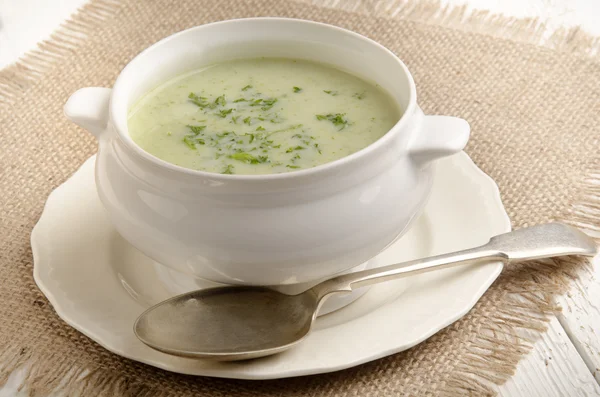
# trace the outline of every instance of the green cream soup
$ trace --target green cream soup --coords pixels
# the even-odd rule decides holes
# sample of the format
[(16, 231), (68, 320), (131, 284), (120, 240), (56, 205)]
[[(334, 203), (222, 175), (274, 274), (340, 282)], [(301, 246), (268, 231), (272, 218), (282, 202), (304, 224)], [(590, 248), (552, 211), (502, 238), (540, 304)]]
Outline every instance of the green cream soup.
[(147, 94), (130, 109), (128, 125), (132, 139), (146, 151), (163, 160), (187, 168), (224, 174), (269, 174), (286, 172), (313, 167), (347, 156), (369, 145), (385, 134), (400, 119), (400, 110), (392, 98), (379, 87), (329, 66), (301, 60), (261, 58), (231, 61), (218, 64), (180, 76), (163, 84)]

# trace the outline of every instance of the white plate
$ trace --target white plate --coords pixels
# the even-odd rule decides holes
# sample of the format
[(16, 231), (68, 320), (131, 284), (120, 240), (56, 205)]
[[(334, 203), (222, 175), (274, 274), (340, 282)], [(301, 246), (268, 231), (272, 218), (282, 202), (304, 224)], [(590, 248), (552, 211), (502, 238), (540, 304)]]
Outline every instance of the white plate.
[[(133, 248), (119, 236), (107, 219), (96, 193), (94, 181), (94, 157), (91, 157), (73, 176), (50, 195), (41, 218), (32, 233), (35, 281), (64, 321), (116, 354), (171, 371), (187, 374), (246, 379), (270, 379), (328, 372), (350, 367), (410, 348), (458, 319), (469, 311), (503, 269), (499, 262), (453, 268), (374, 286), (361, 298), (343, 309), (319, 318), (311, 335), (295, 348), (278, 355), (246, 362), (220, 363), (174, 357), (152, 350), (137, 340), (131, 329), (136, 317), (150, 305), (171, 295), (160, 281), (151, 261)], [(382, 265), (484, 244), (490, 236), (510, 231), (510, 222), (501, 202), (496, 184), (474, 165), (466, 154), (462, 153), (439, 161), (432, 194), (424, 213), (407, 234), (378, 257)]]

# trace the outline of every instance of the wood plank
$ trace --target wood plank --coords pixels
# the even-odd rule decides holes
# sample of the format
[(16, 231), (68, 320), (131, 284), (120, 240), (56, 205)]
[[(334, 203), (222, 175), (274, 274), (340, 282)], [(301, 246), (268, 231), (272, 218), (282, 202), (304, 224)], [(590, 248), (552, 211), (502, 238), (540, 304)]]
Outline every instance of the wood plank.
[(563, 311), (556, 316), (590, 371), (600, 385), (600, 256), (596, 256), (592, 262), (593, 269), (590, 273), (582, 276), (567, 295), (557, 298), (557, 302), (563, 307)]
[(512, 397), (518, 396), (529, 397), (600, 396), (600, 387), (590, 372), (556, 317), (550, 322), (548, 331), (534, 345), (534, 349), (519, 363), (515, 375), (503, 385), (496, 387), (499, 396)]

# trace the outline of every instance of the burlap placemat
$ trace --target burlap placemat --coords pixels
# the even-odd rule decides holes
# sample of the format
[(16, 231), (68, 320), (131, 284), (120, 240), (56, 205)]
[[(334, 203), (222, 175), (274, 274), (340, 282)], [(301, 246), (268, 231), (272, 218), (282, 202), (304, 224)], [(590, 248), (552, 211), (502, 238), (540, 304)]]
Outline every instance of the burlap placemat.
[[(342, 26), (372, 37), (399, 55), (407, 64), (416, 78), (420, 104), (427, 113), (461, 116), (472, 124), (472, 137), (467, 150), (478, 165), (498, 182), (506, 206), (515, 228), (559, 218), (582, 227), (598, 230), (600, 215), (599, 189), (600, 63), (581, 53), (598, 48), (596, 42), (576, 31), (559, 33), (551, 42), (555, 50), (464, 31), (485, 28), (495, 34), (510, 34), (518, 40), (536, 39), (541, 35), (531, 22), (477, 17), (464, 18), (463, 10), (440, 10), (434, 2), (401, 7), (399, 1), (331, 3), (337, 10), (307, 4), (270, 0), (239, 0), (112, 2), (97, 0), (87, 6), (39, 49), (0, 74), (0, 384), (17, 368), (27, 368), (26, 387), (35, 395), (45, 395), (55, 388), (82, 395), (309, 396), (367, 396), (491, 394), (490, 383), (501, 383), (511, 376), (519, 359), (529, 350), (529, 342), (518, 335), (522, 329), (543, 332), (547, 315), (556, 309), (552, 296), (563, 292), (584, 262), (576, 259), (554, 261), (542, 267), (534, 263), (511, 265), (467, 316), (411, 350), (337, 373), (273, 381), (237, 381), (172, 374), (112, 355), (62, 322), (33, 283), (29, 237), (47, 196), (97, 149), (92, 137), (64, 119), (61, 108), (70, 94), (83, 86), (111, 86), (122, 67), (141, 50), (168, 34), (202, 23), (230, 18), (271, 15), (311, 19)], [(459, 24), (463, 31), (447, 28)]]

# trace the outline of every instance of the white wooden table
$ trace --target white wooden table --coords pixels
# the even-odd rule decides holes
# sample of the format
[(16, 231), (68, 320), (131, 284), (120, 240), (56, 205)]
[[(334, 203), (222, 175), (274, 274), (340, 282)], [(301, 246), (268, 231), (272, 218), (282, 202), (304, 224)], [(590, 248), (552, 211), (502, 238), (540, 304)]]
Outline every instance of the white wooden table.
[[(514, 376), (505, 384), (497, 388), (501, 396), (547, 397), (582, 396), (600, 396), (600, 257), (596, 257), (593, 262), (595, 270), (581, 279), (568, 295), (557, 299), (564, 310), (552, 318), (548, 330), (534, 346), (533, 351), (521, 361)], [(0, 0), (0, 68), (14, 62), (18, 57), (44, 39), (86, 0)], [(549, 31), (562, 26), (580, 26), (592, 35), (600, 36), (600, 0), (442, 0), (442, 2), (454, 5), (466, 4), (470, 9), (480, 9), (518, 17), (539, 17), (546, 21)], [(23, 374), (15, 373), (5, 387), (0, 390), (0, 397), (16, 396), (15, 386)], [(17, 395), (27, 395), (23, 392)]]

